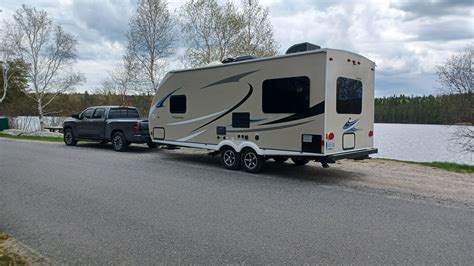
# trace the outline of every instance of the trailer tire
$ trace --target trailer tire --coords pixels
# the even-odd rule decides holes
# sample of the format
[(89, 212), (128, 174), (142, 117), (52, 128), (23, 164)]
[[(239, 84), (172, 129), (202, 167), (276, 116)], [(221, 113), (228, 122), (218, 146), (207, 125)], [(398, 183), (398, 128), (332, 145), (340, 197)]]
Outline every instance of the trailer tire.
[(74, 135), (73, 130), (71, 128), (67, 128), (64, 132), (64, 141), (67, 146), (75, 146), (77, 144), (77, 140)]
[(291, 157), (291, 159), (295, 165), (299, 166), (306, 165), (309, 161), (308, 159), (296, 157)]
[(277, 163), (283, 163), (287, 161), (288, 159), (288, 157), (274, 157), (273, 160)]
[(249, 148), (247, 148), (242, 152), (241, 159), (241, 163), (243, 168), (246, 172), (253, 173), (257, 173), (261, 172), (265, 164), (265, 160), (263, 156), (257, 154), (253, 149)]
[(230, 147), (225, 147), (221, 149), (220, 155), (220, 159), (221, 163), (226, 169), (233, 170), (239, 170), (241, 167), (240, 154)]
[(126, 139), (123, 133), (119, 131), (117, 132), (115, 132), (112, 137), (112, 145), (115, 151), (122, 152), (127, 150), (130, 144)]

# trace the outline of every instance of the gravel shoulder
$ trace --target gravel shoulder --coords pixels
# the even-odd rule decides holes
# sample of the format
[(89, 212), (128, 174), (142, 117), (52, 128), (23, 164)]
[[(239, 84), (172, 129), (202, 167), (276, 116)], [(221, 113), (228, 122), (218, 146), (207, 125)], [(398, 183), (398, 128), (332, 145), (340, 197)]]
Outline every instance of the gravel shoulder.
[[(458, 173), (422, 165), (381, 159), (370, 159), (361, 161), (349, 160), (342, 160), (330, 165), (330, 169), (322, 169), (320, 163), (312, 162), (298, 170), (299, 178), (316, 180), (325, 183), (329, 183), (354, 188), (372, 188), (384, 193), (396, 193), (403, 197), (432, 199), (448, 203), (460, 203), (474, 208), (474, 174), (470, 173)], [(185, 154), (197, 156), (207, 154), (203, 151), (198, 149), (180, 149), (173, 151), (165, 151), (179, 156)], [(287, 167), (283, 168), (269, 159), (265, 172), (275, 173), (279, 170), (283, 170), (281, 174), (285, 176)], [(284, 165), (291, 165), (290, 160)], [(297, 169), (289, 169), (294, 172)]]

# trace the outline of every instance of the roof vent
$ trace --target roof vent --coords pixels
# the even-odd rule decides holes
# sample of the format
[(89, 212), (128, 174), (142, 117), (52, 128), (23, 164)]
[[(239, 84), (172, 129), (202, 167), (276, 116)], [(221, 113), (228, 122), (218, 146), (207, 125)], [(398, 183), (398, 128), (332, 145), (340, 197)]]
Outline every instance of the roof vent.
[(321, 49), (321, 47), (317, 45), (306, 42), (302, 43), (296, 44), (290, 47), (286, 52), (286, 54), (290, 54), (295, 53)]
[(245, 56), (241, 56), (234, 58), (226, 58), (221, 62), (225, 64), (227, 63), (243, 61), (250, 60), (258, 58), (257, 57), (253, 55), (247, 55)]

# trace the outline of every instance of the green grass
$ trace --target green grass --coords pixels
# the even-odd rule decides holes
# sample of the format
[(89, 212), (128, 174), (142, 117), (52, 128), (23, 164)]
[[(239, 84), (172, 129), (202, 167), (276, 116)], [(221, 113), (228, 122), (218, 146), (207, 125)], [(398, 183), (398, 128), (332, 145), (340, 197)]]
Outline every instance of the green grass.
[(386, 159), (382, 159), (384, 160), (395, 161), (405, 163), (421, 165), (436, 168), (454, 172), (465, 173), (473, 173), (474, 171), (474, 166), (470, 165), (453, 163), (449, 162), (422, 162), (406, 161), (400, 160)]
[(0, 232), (0, 265), (27, 265), (31, 264), (28, 259), (20, 255), (10, 251), (9, 249), (5, 247), (4, 242), (9, 239), (9, 236), (5, 233), (1, 231)]
[(22, 135), (18, 136), (1, 133), (0, 134), (0, 138), (21, 139), (19, 140), (35, 140), (39, 141), (58, 142), (62, 142), (63, 140), (63, 138), (59, 137), (54, 137), (36, 136), (26, 136)]

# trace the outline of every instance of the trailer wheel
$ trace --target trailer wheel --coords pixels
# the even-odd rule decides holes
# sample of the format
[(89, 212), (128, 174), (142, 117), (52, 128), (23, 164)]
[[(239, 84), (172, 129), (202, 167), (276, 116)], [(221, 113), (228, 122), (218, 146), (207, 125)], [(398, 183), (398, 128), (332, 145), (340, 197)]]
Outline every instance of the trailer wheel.
[(220, 159), (222, 165), (227, 169), (232, 170), (236, 170), (240, 169), (241, 166), (240, 161), (240, 154), (236, 152), (233, 148), (229, 147), (225, 147), (221, 150), (221, 154)]
[(308, 159), (296, 157), (291, 157), (291, 159), (295, 165), (301, 166), (302, 165), (306, 165), (309, 161)]
[(278, 163), (283, 163), (287, 161), (288, 159), (288, 157), (274, 157), (273, 160)]
[(117, 132), (113, 134), (112, 140), (112, 144), (115, 151), (117, 151), (122, 152), (127, 150), (130, 144), (125, 138), (124, 134), (121, 132)]
[(72, 130), (72, 129), (69, 128), (65, 130), (64, 135), (64, 141), (67, 146), (75, 146), (77, 143), (77, 139), (76, 139)]
[(241, 159), (241, 163), (245, 171), (252, 173), (257, 173), (261, 172), (263, 168), (265, 163), (265, 159), (261, 156), (256, 153), (253, 149), (247, 148), (242, 152)]

